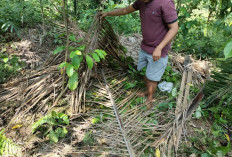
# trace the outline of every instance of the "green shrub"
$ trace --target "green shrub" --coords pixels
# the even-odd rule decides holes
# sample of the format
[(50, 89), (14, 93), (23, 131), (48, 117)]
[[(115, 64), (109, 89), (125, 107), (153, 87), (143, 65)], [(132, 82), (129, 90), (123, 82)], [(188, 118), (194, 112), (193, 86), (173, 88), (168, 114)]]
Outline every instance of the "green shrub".
[(32, 25), (41, 21), (40, 7), (38, 1), (23, 1), (5, 0), (1, 0), (0, 7), (0, 32), (7, 32), (5, 31), (16, 32), (19, 36), (19, 32), (18, 31), (21, 27), (26, 26), (34, 26)]
[(55, 143), (58, 142), (59, 138), (61, 138), (65, 137), (68, 132), (65, 126), (63, 125), (69, 125), (69, 120), (67, 115), (63, 113), (57, 113), (54, 111), (52, 111), (52, 112), (44, 117), (43, 117), (32, 125), (32, 133), (40, 132), (40, 133), (43, 137), (48, 136), (51, 143)]
[[(127, 34), (136, 33), (140, 31), (140, 23), (138, 11), (134, 13), (122, 16), (108, 17), (106, 17), (107, 19), (113, 27), (114, 30), (121, 34)], [(84, 9), (80, 9), (78, 18), (79, 18), (78, 22), (81, 29), (87, 31), (89, 27), (90, 26), (94, 16), (96, 15), (98, 9), (98, 5), (94, 6), (85, 4), (87, 5), (80, 7)], [(113, 3), (115, 2), (111, 0), (109, 2), (104, 4), (106, 9), (103, 10), (106, 11), (111, 11), (118, 8), (126, 7), (126, 5), (117, 3), (118, 4)]]
[(0, 54), (0, 84), (4, 83), (5, 82), (11, 78), (12, 77), (16, 76), (20, 70), (24, 67), (24, 63), (20, 62), (18, 57), (14, 55), (13, 56), (9, 56), (5, 54), (1, 53)]

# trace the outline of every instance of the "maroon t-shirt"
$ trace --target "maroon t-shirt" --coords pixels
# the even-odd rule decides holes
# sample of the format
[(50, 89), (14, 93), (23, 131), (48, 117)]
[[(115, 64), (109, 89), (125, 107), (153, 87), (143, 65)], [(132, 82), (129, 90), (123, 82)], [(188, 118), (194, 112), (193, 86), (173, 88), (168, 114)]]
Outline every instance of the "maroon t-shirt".
[[(173, 23), (178, 20), (177, 19), (177, 14), (174, 3), (172, 0), (150, 0), (150, 2), (146, 3), (140, 0), (136, 0), (136, 2), (134, 2), (133, 7), (134, 9), (139, 10), (140, 14), (141, 24), (141, 28), (143, 39), (141, 45), (141, 49), (142, 49), (150, 54), (152, 54), (154, 50), (161, 42), (164, 38), (169, 29), (167, 25)], [(169, 43), (163, 48), (162, 52), (161, 57), (165, 57), (166, 56), (168, 51), (171, 47), (171, 43)]]

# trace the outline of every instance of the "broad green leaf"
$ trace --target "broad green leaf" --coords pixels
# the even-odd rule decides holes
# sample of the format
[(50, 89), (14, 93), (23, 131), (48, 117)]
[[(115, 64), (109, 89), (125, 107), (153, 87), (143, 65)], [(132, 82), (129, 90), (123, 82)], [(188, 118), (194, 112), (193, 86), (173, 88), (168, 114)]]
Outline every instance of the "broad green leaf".
[(70, 58), (72, 58), (76, 55), (81, 55), (82, 54), (80, 50), (75, 50), (77, 51), (72, 51), (70, 54)]
[(69, 120), (67, 115), (63, 113), (59, 113), (58, 115), (61, 120), (62, 118), (62, 123), (69, 125), (67, 124), (69, 124)]
[(76, 42), (76, 38), (75, 38), (74, 34), (73, 34), (69, 36), (69, 38), (71, 41)]
[(68, 63), (66, 67), (67, 67), (66, 70), (67, 75), (70, 77), (72, 76), (74, 72), (74, 68), (73, 65), (72, 65)]
[(77, 72), (73, 72), (75, 73), (69, 78), (68, 85), (69, 89), (73, 91), (74, 90), (77, 88), (78, 82), (78, 76)]
[(100, 119), (97, 117), (95, 118), (93, 118), (91, 122), (92, 124), (96, 124), (100, 123)]
[(64, 127), (60, 128), (59, 126), (55, 131), (56, 135), (59, 135), (57, 136), (62, 138), (65, 137), (65, 136), (68, 132), (66, 128)]
[(96, 53), (92, 53), (92, 56), (96, 62), (100, 62), (100, 58), (99, 57)]
[(80, 66), (81, 60), (79, 56), (75, 55), (72, 59), (72, 64), (75, 70), (78, 70)]
[(86, 61), (89, 69), (92, 69), (93, 67), (93, 59), (88, 55), (86, 55)]
[(51, 130), (49, 134), (49, 138), (51, 143), (57, 143), (58, 141), (58, 137), (56, 133), (52, 130)]
[(63, 51), (65, 48), (65, 46), (60, 46), (62, 47), (57, 47), (53, 52), (53, 54), (56, 54)]
[(66, 66), (67, 64), (67, 62), (65, 62), (61, 63), (58, 67), (58, 69), (60, 69)]
[(96, 49), (94, 52), (96, 52), (101, 59), (105, 59), (106, 54), (107, 55), (105, 51), (103, 50)]
[(230, 43), (227, 43), (226, 48), (225, 46), (224, 50), (225, 59), (232, 57), (232, 41), (228, 42)]
[(96, 48), (95, 52), (103, 54), (105, 56), (108, 54), (103, 50), (97, 49)]
[(10, 58), (7, 57), (3, 58), (3, 62), (6, 63), (9, 59)]
[[(97, 52), (98, 55), (101, 59), (105, 59), (104, 55), (100, 52)], [(96, 52), (96, 51), (95, 50), (95, 52)]]

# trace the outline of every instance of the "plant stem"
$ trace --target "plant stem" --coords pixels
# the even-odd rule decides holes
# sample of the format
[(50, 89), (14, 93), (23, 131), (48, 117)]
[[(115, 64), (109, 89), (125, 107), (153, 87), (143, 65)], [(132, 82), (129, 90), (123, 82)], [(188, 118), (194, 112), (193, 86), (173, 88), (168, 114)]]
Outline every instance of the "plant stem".
[[(68, 51), (69, 43), (69, 39), (68, 24), (66, 15), (65, 8), (66, 5), (65, 4), (65, 0), (62, 0), (63, 10), (63, 16), (66, 32), (66, 37), (67, 35), (66, 42), (65, 57), (64, 63), (65, 62), (67, 62)], [(64, 90), (65, 78), (65, 74), (64, 72), (63, 77), (62, 90)], [(66, 0), (67, 3), (69, 1), (67, 0)]]

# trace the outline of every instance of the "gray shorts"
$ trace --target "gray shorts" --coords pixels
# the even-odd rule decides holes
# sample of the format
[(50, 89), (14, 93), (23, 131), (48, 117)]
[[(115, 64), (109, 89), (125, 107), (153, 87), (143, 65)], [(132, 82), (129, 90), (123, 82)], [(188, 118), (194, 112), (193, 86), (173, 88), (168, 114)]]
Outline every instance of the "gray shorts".
[(137, 70), (141, 71), (144, 67), (148, 68), (146, 70), (146, 76), (149, 80), (154, 81), (160, 81), (162, 76), (163, 75), (167, 65), (168, 61), (168, 56), (164, 57), (162, 57), (158, 60), (154, 62), (154, 61), (151, 54), (149, 54), (142, 50), (140, 50), (139, 54)]

